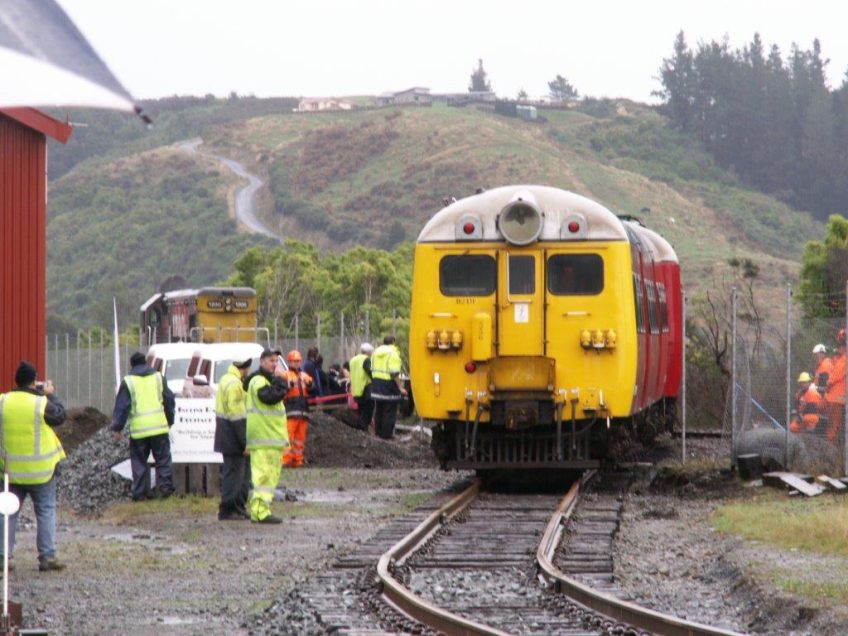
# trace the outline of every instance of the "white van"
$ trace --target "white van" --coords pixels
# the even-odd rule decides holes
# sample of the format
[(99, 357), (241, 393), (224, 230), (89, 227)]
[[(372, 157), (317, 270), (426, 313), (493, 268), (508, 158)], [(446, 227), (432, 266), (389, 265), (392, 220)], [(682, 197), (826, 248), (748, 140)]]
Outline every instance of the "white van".
[(180, 395), (187, 375), (192, 356), (198, 351), (198, 347), (207, 346), (193, 343), (176, 342), (178, 343), (161, 343), (152, 345), (148, 350), (147, 357), (148, 361), (153, 368), (162, 373), (167, 381), (169, 387), (176, 395)]
[[(201, 346), (194, 345), (196, 349), (187, 369), (187, 382), (192, 380), (198, 376), (203, 376), (213, 393), (221, 379), (228, 369), (234, 359), (245, 358), (251, 358), (250, 374), (259, 368), (260, 356), (265, 347), (256, 343), (212, 343)], [(190, 390), (181, 392), (185, 396), (193, 394), (191, 387), (186, 387)], [(287, 370), (285, 360), (281, 357), (280, 361)], [(200, 389), (199, 393), (206, 393)]]

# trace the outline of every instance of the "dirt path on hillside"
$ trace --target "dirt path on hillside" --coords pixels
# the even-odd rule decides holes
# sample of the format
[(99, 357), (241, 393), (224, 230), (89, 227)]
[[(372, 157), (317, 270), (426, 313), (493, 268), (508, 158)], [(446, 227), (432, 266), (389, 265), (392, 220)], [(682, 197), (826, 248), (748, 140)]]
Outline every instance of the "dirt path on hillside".
[(209, 154), (198, 150), (204, 140), (197, 138), (181, 143), (178, 147), (185, 152), (202, 154), (216, 160), (239, 177), (248, 180), (248, 184), (237, 191), (235, 196), (234, 211), (237, 222), (244, 226), (252, 233), (258, 233), (282, 241), (282, 237), (270, 229), (258, 216), (256, 204), (256, 194), (263, 185), (264, 181), (255, 175), (248, 173), (241, 163), (232, 159)]

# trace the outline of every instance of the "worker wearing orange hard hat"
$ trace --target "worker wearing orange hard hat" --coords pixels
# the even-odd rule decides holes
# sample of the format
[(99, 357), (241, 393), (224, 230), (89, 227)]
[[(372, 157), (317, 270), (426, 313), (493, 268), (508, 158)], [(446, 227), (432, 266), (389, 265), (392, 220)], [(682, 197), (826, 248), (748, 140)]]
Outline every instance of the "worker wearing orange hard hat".
[(832, 368), (826, 384), (824, 395), (828, 417), (827, 437), (829, 441), (836, 442), (843, 427), (846, 395), (845, 357), (846, 341), (844, 328), (837, 333), (837, 347), (832, 359)]
[(308, 396), (309, 390), (312, 385), (312, 379), (310, 375), (302, 371), (303, 359), (299, 351), (293, 350), (286, 355), (289, 368), (284, 379), (288, 386), (287, 392), (284, 401), (288, 418), (287, 425), (291, 446), (282, 457), (283, 464), (287, 467), (296, 468), (303, 465), (309, 412)]

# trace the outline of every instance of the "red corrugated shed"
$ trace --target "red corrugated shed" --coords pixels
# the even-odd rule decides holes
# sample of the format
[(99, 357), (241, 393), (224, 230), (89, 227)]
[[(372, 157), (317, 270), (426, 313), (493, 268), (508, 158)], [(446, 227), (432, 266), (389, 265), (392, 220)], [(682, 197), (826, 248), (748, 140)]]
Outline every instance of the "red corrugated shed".
[(0, 391), (6, 391), (13, 386), (14, 372), (21, 360), (29, 360), (39, 369), (39, 378), (44, 378), (45, 366), (46, 308), (46, 134), (65, 144), (71, 133), (71, 127), (32, 108), (0, 108)]

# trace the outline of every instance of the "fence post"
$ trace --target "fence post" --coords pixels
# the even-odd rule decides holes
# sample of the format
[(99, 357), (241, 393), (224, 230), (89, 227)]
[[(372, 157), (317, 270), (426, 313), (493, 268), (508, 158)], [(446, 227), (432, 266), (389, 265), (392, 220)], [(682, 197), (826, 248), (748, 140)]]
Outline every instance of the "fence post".
[[(55, 351), (54, 356), (54, 375), (59, 382), (60, 380), (60, 361), (59, 338), (59, 333), (54, 334), (54, 347)], [(64, 386), (62, 390), (66, 391), (65, 396), (68, 396), (67, 390), (68, 386)]]
[(345, 359), (345, 327), (344, 312), (340, 312), (340, 332), (339, 355), (339, 360), (344, 361)]
[(321, 344), (321, 318), (318, 314), (316, 324), (316, 337), (317, 343), (316, 345), (320, 352), (322, 347)]
[(791, 283), (787, 283), (786, 296), (786, 309), (787, 313), (786, 332), (786, 390), (785, 395), (786, 401), (784, 447), (784, 464), (785, 470), (790, 470), (789, 461), (789, 426), (791, 414), (791, 326), (792, 322), (791, 315), (791, 304), (792, 290)]
[(365, 342), (371, 342), (370, 325), (370, 311), (365, 311)]
[[(843, 398), (844, 402), (843, 407), (843, 422), (841, 434), (842, 434), (843, 446), (843, 464), (842, 469), (843, 475), (848, 474), (848, 434), (846, 434), (846, 425), (848, 425), (848, 399), (845, 399), (845, 394), (843, 394)], [(846, 312), (844, 326), (846, 335), (848, 333), (848, 295), (846, 295)], [(846, 294), (848, 294), (848, 279), (846, 279), (846, 287), (845, 285)]]
[(736, 340), (737, 332), (736, 312), (737, 298), (737, 291), (735, 285), (732, 289), (731, 309), (732, 337), (731, 399), (731, 470), (736, 467), (737, 401), (737, 379), (736, 366), (737, 344)]
[(681, 412), (682, 440), (682, 463), (685, 464), (687, 455), (686, 450), (687, 415), (686, 404), (686, 395), (687, 397), (686, 386), (687, 377), (686, 370), (686, 340), (687, 336), (686, 329), (686, 316), (687, 298), (684, 293), (682, 301), (682, 366), (681, 389), (681, 404), (682, 408)]
[(279, 347), (278, 330), (278, 320), (279, 319), (275, 318), (274, 323), (274, 347), (277, 348)]
[(92, 357), (92, 333), (90, 329), (88, 332), (88, 378), (88, 395), (87, 406), (92, 406), (92, 366), (93, 362)]
[(294, 318), (295, 324), (294, 323), (295, 341), (295, 349), (300, 351), (299, 340), (299, 315), (296, 314)]
[(70, 379), (69, 368), (70, 370), (70, 334), (66, 331), (66, 358), (65, 381), (65, 385), (67, 393), (68, 399), (68, 405), (72, 406)]
[(103, 380), (104, 362), (103, 358), (104, 350), (104, 342), (103, 331), (101, 328), (99, 341), (100, 347), (100, 353), (99, 351), (100, 359), (99, 382), (99, 397), (98, 408), (105, 413), (103, 401)]
[(397, 316), (397, 312), (396, 308), (392, 310), (392, 336), (396, 338), (396, 328)]

